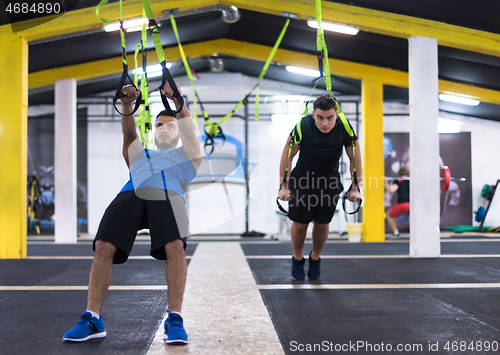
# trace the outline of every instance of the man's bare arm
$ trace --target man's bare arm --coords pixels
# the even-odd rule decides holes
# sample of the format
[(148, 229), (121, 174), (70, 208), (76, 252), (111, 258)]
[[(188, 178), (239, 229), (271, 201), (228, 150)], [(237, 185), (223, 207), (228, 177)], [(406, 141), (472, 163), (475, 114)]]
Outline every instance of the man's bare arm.
[[(361, 182), (362, 178), (362, 170), (361, 153), (360, 149), (359, 142), (357, 139), (355, 142), (355, 156), (353, 153), (352, 145), (346, 147), (346, 152), (349, 158), (350, 162), (350, 169), (351, 177), (354, 184), (354, 163), (356, 167), (356, 175), (358, 183)], [(356, 189), (358, 189), (358, 186), (355, 186)]]
[(280, 178), (280, 189), (278, 193), (278, 197), (279, 199), (287, 201), (291, 199), (290, 192), (288, 185), (288, 178), (291, 171), (291, 163), (293, 159), (299, 150), (301, 145), (293, 144), (292, 149), (290, 153), (290, 157), (288, 156), (290, 148), (290, 142), (292, 138), (291, 136), (288, 136), (287, 142), (283, 150), (280, 161), (280, 166), (279, 170)]
[[(182, 141), (182, 147), (195, 168), (197, 171), (201, 164), (203, 155), (201, 147), (198, 138), (196, 134), (194, 121), (185, 104), (177, 115), (177, 120)], [(176, 98), (173, 97), (173, 92), (168, 83), (164, 86), (164, 92), (166, 96), (174, 101), (177, 110), (179, 109), (180, 105)]]
[[(133, 110), (133, 103), (138, 97), (141, 92), (137, 90), (131, 85), (127, 85), (122, 88), (122, 92), (127, 96), (121, 98), (123, 116), (122, 114), (121, 120), (123, 137), (123, 144), (122, 153), (126, 163), (129, 168), (129, 170), (137, 158), (136, 156), (132, 157), (129, 155), (129, 151), (131, 144), (139, 138), (136, 129), (136, 125), (134, 115), (124, 116), (130, 114)], [(142, 148), (143, 147), (139, 147), (139, 153)]]
[(389, 184), (388, 178), (386, 176), (384, 179), (384, 185), (387, 191), (391, 193), (392, 193), (396, 192), (399, 188), (400, 187), (396, 184)]
[(300, 148), (300, 145), (295, 144), (292, 146), (292, 150), (290, 154), (290, 158), (288, 157), (290, 142), (293, 137), (289, 136), (287, 142), (283, 150), (280, 162), (280, 171), (279, 169), (280, 177), (280, 185), (284, 179), (287, 170), (287, 175), (282, 187), (288, 188), (287, 181), (288, 181), (288, 177), (291, 171), (291, 162), (297, 153)]

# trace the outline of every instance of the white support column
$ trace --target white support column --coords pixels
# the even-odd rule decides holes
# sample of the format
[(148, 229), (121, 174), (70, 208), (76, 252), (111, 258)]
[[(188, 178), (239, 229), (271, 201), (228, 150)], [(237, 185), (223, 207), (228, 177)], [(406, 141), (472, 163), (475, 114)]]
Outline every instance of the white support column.
[(439, 164), (438, 101), (438, 48), (436, 39), (414, 36), (409, 39), (409, 93), (410, 115), (410, 173), (411, 177), (410, 196), (411, 207), (410, 212), (410, 256), (417, 257), (440, 257), (440, 202), (439, 198), (440, 194), (439, 180), (440, 172)]
[(55, 243), (77, 243), (77, 171), (76, 167), (77, 131), (76, 79), (67, 79), (56, 81), (55, 86), (55, 191)]

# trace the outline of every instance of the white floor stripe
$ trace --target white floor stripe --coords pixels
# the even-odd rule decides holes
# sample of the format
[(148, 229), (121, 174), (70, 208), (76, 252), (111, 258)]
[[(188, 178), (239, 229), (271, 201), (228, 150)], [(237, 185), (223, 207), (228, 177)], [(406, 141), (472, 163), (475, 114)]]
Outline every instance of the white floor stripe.
[(500, 254), (441, 254), (441, 257), (444, 258), (499, 258), (500, 256)]
[(160, 326), (147, 355), (166, 354), (258, 354), (284, 354), (275, 330), (242, 250), (238, 242), (200, 242), (188, 267), (187, 282), (182, 313), (189, 338), (189, 344), (185, 346), (168, 346), (163, 339), (163, 321)]
[[(400, 259), (398, 258), (405, 259), (411, 258), (414, 259), (421, 259), (419, 258), (415, 258), (408, 255), (321, 255), (321, 259)], [(500, 254), (441, 254), (440, 258), (500, 258)], [(290, 259), (292, 255), (247, 255), (246, 258), (249, 259)]]
[[(255, 289), (266, 290), (319, 290), (323, 289), (338, 290), (343, 290), (356, 289), (360, 290), (373, 289), (461, 289), (500, 288), (500, 283), (442, 283), (440, 284), (287, 284), (255, 285)], [(0, 286), (0, 291), (86, 291), (89, 286)], [(167, 290), (167, 285), (117, 285), (115, 286), (110, 286), (109, 290), (126, 291), (136, 291)], [(198, 315), (198, 320), (196, 319), (186, 319), (186, 328), (189, 334), (193, 334), (193, 332), (204, 332), (207, 328), (202, 328), (202, 330), (188, 329), (188, 325), (192, 325), (194, 329), (197, 325), (202, 326), (200, 319), (203, 316)], [(238, 318), (246, 318), (230, 322), (232, 326), (238, 326), (237, 322), (246, 322), (240, 327), (249, 330), (248, 316), (243, 317)], [(221, 291), (212, 292), (222, 297), (219, 303), (224, 304), (228, 304), (235, 303), (221, 295)], [(215, 328), (208, 329), (218, 329), (224, 321), (219, 314), (214, 322)], [(210, 313), (209, 306), (200, 299), (202, 313)], [(157, 335), (159, 338), (156, 346), (162, 347), (164, 344), (159, 335), (163, 335), (163, 329), (161, 326)], [(183, 314), (185, 318), (188, 316), (194, 317), (190, 309), (186, 310), (186, 300)], [(247, 297), (247, 294), (239, 294), (238, 297)], [(200, 338), (193, 340), (196, 342), (202, 342)], [(149, 354), (157, 354), (150, 349)], [(191, 352), (196, 345), (192, 345), (190, 348)], [(201, 337), (208, 336), (203, 334), (196, 335)], [(220, 307), (220, 305), (213, 305), (212, 308)], [(223, 331), (215, 333), (224, 335)], [(240, 299), (236, 303), (243, 303)], [(233, 310), (228, 311), (228, 313), (237, 311)], [(241, 353), (239, 350), (235, 352)]]
[[(0, 286), (0, 291), (73, 291), (88, 290), (88, 286)], [(168, 286), (164, 285), (122, 285), (124, 286), (116, 285), (117, 286), (112, 285), (108, 290), (118, 290), (122, 291), (133, 290), (166, 290)]]
[[(321, 259), (404, 259), (413, 258), (408, 255), (321, 255)], [(27, 256), (25, 260), (92, 260), (94, 256)], [(500, 258), (500, 254), (441, 254), (440, 258)], [(292, 255), (247, 255), (245, 259), (290, 259)], [(152, 257), (147, 255), (141, 256), (130, 256), (129, 260), (156, 260)], [(186, 256), (187, 259), (191, 259), (193, 256)]]
[[(321, 259), (402, 259), (413, 258), (408, 255), (321, 255)], [(94, 256), (29, 256), (24, 259), (27, 260), (92, 260)], [(500, 258), (500, 254), (441, 254), (440, 258)], [(247, 255), (245, 259), (290, 259), (292, 255)], [(147, 255), (141, 256), (130, 256), (128, 260), (156, 260), (152, 257)], [(187, 259), (191, 259), (193, 256), (186, 256)]]
[(486, 238), (478, 239), (472, 239), (474, 238), (468, 239), (441, 239), (441, 242), (451, 243), (452, 242), (495, 242), (500, 242), (500, 240), (498, 236), (495, 236), (490, 238), (497, 238), (495, 239)]
[[(76, 243), (69, 244), (65, 243), (63, 244), (59, 243), (55, 243), (55, 241), (32, 241), (28, 240), (27, 243), (29, 245), (79, 245), (93, 245), (93, 241), (79, 241)], [(136, 245), (149, 245), (152, 243), (149, 241), (137, 241), (133, 244)]]
[[(91, 260), (95, 257), (91, 256), (29, 256), (24, 259), (33, 260)], [(142, 256), (129, 256), (128, 260), (157, 260), (152, 257), (153, 256), (146, 255)], [(191, 258), (191, 256), (186, 256), (187, 260)]]
[(341, 290), (358, 289), (366, 290), (367, 289), (459, 289), (470, 288), (474, 289), (487, 288), (500, 288), (500, 283), (444, 283), (442, 284), (286, 284), (264, 285), (259, 285), (259, 290), (295, 290), (300, 289), (305, 290), (314, 289), (318, 290), (325, 289)]

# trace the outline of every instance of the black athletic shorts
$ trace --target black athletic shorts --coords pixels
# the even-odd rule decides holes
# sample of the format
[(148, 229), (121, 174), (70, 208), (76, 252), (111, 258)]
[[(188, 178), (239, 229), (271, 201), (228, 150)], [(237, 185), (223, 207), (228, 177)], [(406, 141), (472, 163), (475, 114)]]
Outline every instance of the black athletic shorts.
[(339, 195), (343, 192), (343, 187), (338, 177), (317, 177), (310, 175), (306, 175), (294, 168), (290, 176), (289, 183), (289, 187), (294, 197), (289, 203), (289, 211), (288, 216), (292, 221), (303, 224), (307, 224), (314, 220), (316, 222), (322, 224), (326, 224), (330, 223), (334, 215), (339, 198)]
[(168, 198), (163, 196), (167, 196), (165, 190), (156, 189), (160, 195), (160, 199), (142, 199), (137, 196), (136, 191), (127, 191), (119, 193), (106, 210), (100, 223), (93, 245), (95, 251), (95, 240), (102, 240), (112, 243), (117, 249), (113, 260), (114, 264), (124, 263), (128, 259), (137, 235), (138, 230), (149, 228), (151, 239), (150, 255), (157, 259), (166, 260), (165, 244), (177, 239), (182, 240), (186, 249), (186, 242), (188, 221), (184, 198), (178, 194), (168, 191)]

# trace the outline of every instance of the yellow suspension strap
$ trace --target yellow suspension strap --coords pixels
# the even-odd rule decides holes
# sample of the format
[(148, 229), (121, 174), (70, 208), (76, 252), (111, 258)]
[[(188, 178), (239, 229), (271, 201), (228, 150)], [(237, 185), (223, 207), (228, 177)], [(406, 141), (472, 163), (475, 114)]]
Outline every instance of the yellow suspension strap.
[[(318, 25), (317, 32), (317, 47), (318, 67), (320, 75), (315, 81), (317, 81), (323, 78), (326, 85), (326, 89), (329, 93), (332, 91), (331, 84), (330, 70), (328, 56), (328, 52), (324, 36), (324, 32), (321, 26), (322, 21), (321, 0), (316, 0), (316, 17)], [(325, 60), (324, 64), (324, 72), (323, 69), (323, 60)]]
[(199, 101), (202, 110), (202, 114), (206, 122), (210, 122), (209, 116), (205, 110), (202, 103), (200, 99), (194, 83), (193, 73), (186, 56), (181, 43), (176, 22), (174, 16), (170, 13), (170, 19), (171, 23), (178, 45), (178, 46), (186, 73), (190, 81), (191, 86), (194, 93), (195, 94), (193, 118), (195, 123), (195, 129), (199, 128), (198, 127), (197, 116), (197, 105)]
[[(265, 75), (269, 66), (272, 61), (277, 50), (285, 34), (290, 21), (288, 18), (270, 54), (267, 59), (265, 64), (259, 76), (258, 80), (256, 84), (244, 98), (235, 106), (231, 112), (222, 118), (219, 122), (210, 124), (205, 126), (205, 132), (207, 135), (207, 141), (209, 137), (216, 138), (219, 134), (223, 134), (221, 129), (221, 125), (228, 119), (233, 116), (236, 111), (244, 104), (248, 103), (248, 99), (254, 90), (259, 88), (260, 83)], [(258, 108), (259, 96), (257, 91), (256, 104), (256, 121), (258, 121)], [(207, 146), (207, 142), (205, 142), (205, 146)], [(212, 146), (212, 153), (213, 151), (213, 144)]]
[[(178, 32), (177, 25), (174, 16), (170, 13), (170, 18), (173, 30), (177, 40), (178, 46), (186, 73), (190, 81), (191, 86), (195, 95), (194, 106), (194, 113), (195, 129), (198, 127), (196, 106), (199, 103), (202, 110), (202, 114), (205, 121), (204, 130), (207, 137), (205, 141), (204, 148), (207, 155), (209, 155), (213, 153), (215, 146), (215, 139), (217, 138), (221, 139), (225, 142), (225, 136), (220, 126), (217, 131), (213, 131), (214, 128), (216, 128), (215, 124), (211, 121), (209, 116), (205, 109), (197, 91), (195, 86), (191, 68), (188, 61), (182, 46)], [(210, 151), (206, 150), (210, 148)]]
[(265, 64), (258, 78), (258, 81), (256, 87), (256, 93), (255, 116), (255, 121), (258, 122), (259, 110), (259, 95), (260, 87), (259, 89), (260, 84), (266, 73), (280, 45), (288, 27), (290, 20), (288, 18), (274, 46), (270, 54), (267, 59)]
[[(289, 145), (287, 165), (285, 169), (285, 174), (283, 180), (280, 185), (278, 191), (279, 192), (284, 184), (288, 179), (288, 166), (291, 165), (291, 160), (292, 162), (291, 155), (292, 149), (294, 144), (298, 145), (301, 141), (302, 137), (301, 126), (301, 121), (303, 117), (307, 114), (307, 105), (309, 102), (309, 100), (306, 104), (306, 108), (305, 112), (301, 117), (297, 123), (292, 131), (291, 135), (291, 139)], [(278, 198), (276, 198), (276, 202), (279, 209), (284, 214), (288, 215), (288, 213), (281, 204)]]
[[(342, 122), (346, 131), (351, 138), (353, 155), (353, 181), (347, 191), (343, 196), (342, 201), (342, 205), (345, 213), (350, 214), (354, 214), (358, 212), (360, 208), (362, 203), (362, 199), (359, 200), (359, 204), (353, 213), (346, 210), (345, 203), (349, 197), (349, 193), (353, 187), (353, 184), (358, 187), (358, 190), (361, 194), (361, 189), (358, 183), (357, 176), (357, 172), (355, 162), (356, 157), (355, 154), (355, 147), (356, 145), (354, 137), (354, 133), (351, 127), (348, 122), (348, 121), (343, 112), (340, 105), (331, 92), (330, 91), (330, 96), (335, 100), (337, 108), (338, 115)], [(358, 203), (358, 201), (355, 202)]]
[(38, 176), (34, 175), (28, 177), (28, 188), (29, 188), (27, 209), (28, 229), (29, 230), (35, 229), (36, 234), (40, 234), (40, 228), (39, 219), (37, 218), (36, 211), (37, 207), (41, 202), (41, 198), (39, 182)]
[[(158, 25), (156, 22), (151, 4), (149, 0), (143, 0), (143, 7), (147, 17), (149, 20), (149, 28), (160, 64), (162, 68), (162, 82), (159, 88), (162, 102), (166, 111), (172, 116), (174, 116), (181, 111), (184, 105), (184, 100), (180, 93), (172, 76), (167, 67), (167, 63), (164, 54), (159, 34)], [(166, 97), (162, 92), (164, 85), (168, 82), (180, 106), (178, 110), (173, 110), (171, 109)]]
[[(354, 212), (347, 212), (345, 206), (345, 202), (349, 197), (349, 192), (352, 188), (354, 183), (358, 187), (359, 193), (361, 190), (358, 183), (355, 162), (355, 147), (354, 134), (342, 110), (340, 105), (332, 92), (330, 68), (329, 65), (328, 52), (323, 30), (321, 25), (322, 21), (321, 0), (316, 0), (316, 17), (318, 25), (317, 34), (317, 45), (318, 65), (320, 74), (320, 78), (314, 79), (317, 81), (323, 78), (326, 85), (326, 89), (336, 103), (337, 111), (340, 118), (347, 132), (351, 137), (353, 154), (353, 174), (354, 172), (353, 182), (347, 191), (344, 195), (342, 204), (345, 212), (349, 214), (354, 214), (358, 212), (361, 206), (361, 199), (357, 208)], [(323, 70), (323, 59), (324, 61), (324, 73)]]
[[(142, 27), (141, 44), (136, 45), (134, 60), (135, 58), (135, 63), (134, 84), (138, 87), (138, 74), (137, 76), (138, 66), (137, 58), (140, 48), (142, 55), (142, 69), (140, 87), (143, 94), (142, 99), (140, 103), (139, 116), (136, 120), (136, 124), (139, 128), (141, 141), (143, 144), (144, 148), (148, 149), (150, 143), (152, 143), (152, 134), (151, 136), (152, 129), (149, 96), (149, 84), (147, 74), (147, 29), (146, 25), (147, 21), (143, 21)], [(147, 19), (144, 12), (143, 13), (143, 19)]]
[[(137, 88), (132, 81), (128, 73), (128, 67), (126, 49), (126, 34), (125, 30), (123, 26), (123, 11), (122, 0), (120, 0), (120, 20), (119, 18), (120, 26), (120, 30), (122, 49), (122, 57), (123, 69), (122, 74), (119, 85), (113, 98), (113, 104), (115, 109), (120, 115), (127, 116), (133, 115), (139, 108), (142, 95), (142, 92), (137, 99), (134, 109), (129, 115), (124, 115), (117, 109), (116, 104), (117, 100), (125, 96), (121, 90), (128, 78), (137, 91)], [(97, 5), (96, 10), (97, 16), (102, 23), (109, 24), (115, 22), (115, 20), (105, 19), (100, 17), (99, 13), (101, 9), (109, 0), (103, 0)]]

